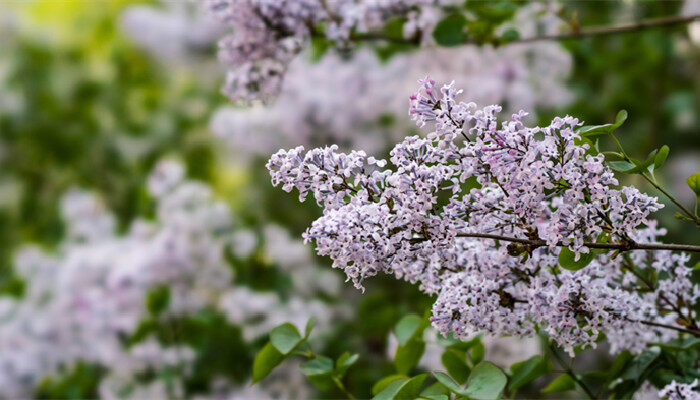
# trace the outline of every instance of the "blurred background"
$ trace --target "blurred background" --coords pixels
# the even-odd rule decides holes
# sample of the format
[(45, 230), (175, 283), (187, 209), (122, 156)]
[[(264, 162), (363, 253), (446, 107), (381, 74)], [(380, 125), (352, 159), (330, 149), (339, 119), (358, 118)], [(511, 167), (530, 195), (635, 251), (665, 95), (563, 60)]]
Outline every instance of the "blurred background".
[[(296, 196), (271, 187), (264, 164), (270, 154), (283, 147), (331, 144), (385, 155), (397, 139), (417, 132), (407, 116), (408, 96), (426, 73), (465, 88), (464, 97), (481, 105), (500, 103), (506, 111), (529, 110), (531, 122), (545, 124), (556, 115), (571, 114), (590, 124), (610, 123), (621, 108), (629, 112), (629, 120), (618, 131), (628, 153), (638, 159), (665, 144), (672, 148), (668, 161), (656, 178), (691, 209), (696, 198), (684, 181), (700, 167), (699, 85), (700, 79), (700, 23), (587, 39), (512, 45), (499, 48), (467, 46), (392, 54), (361, 47), (352, 52), (310, 50), (293, 60), (278, 98), (266, 104), (235, 105), (219, 92), (226, 74), (216, 57), (217, 41), (226, 31), (195, 2), (179, 1), (0, 1), (0, 398), (191, 398), (305, 398), (341, 395), (316, 392), (294, 365), (280, 369), (258, 386), (249, 386), (252, 357), (265, 341), (269, 329), (288, 320), (301, 328), (311, 316), (317, 319), (316, 346), (334, 357), (347, 350), (361, 354), (358, 367), (348, 371), (347, 389), (368, 398), (372, 383), (392, 372), (390, 329), (407, 313), (424, 314), (433, 301), (408, 284), (380, 276), (368, 282), (364, 295), (345, 283), (342, 274), (300, 241), (301, 234), (321, 212), (313, 203), (299, 203)], [(700, 1), (628, 1), (561, 2), (541, 26), (532, 26), (531, 14), (551, 11), (551, 4), (537, 3), (523, 7), (513, 23), (527, 33), (558, 26), (561, 16), (575, 14), (583, 26), (697, 12)], [(506, 365), (538, 352), (539, 341), (485, 338), (486, 359)], [(673, 216), (675, 210), (669, 206), (657, 216), (671, 241), (692, 242), (692, 232)], [(580, 362), (609, 364), (605, 350), (587, 352)], [(428, 348), (421, 367), (439, 366), (439, 351)], [(645, 182), (630, 176), (628, 182), (653, 195), (661, 195)]]

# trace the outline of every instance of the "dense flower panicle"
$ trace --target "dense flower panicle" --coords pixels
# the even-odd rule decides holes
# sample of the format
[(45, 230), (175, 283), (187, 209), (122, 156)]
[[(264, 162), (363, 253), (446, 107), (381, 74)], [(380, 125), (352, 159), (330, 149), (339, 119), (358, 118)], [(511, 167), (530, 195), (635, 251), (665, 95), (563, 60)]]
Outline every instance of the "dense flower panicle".
[[(533, 333), (536, 324), (570, 353), (576, 345), (594, 346), (601, 332), (607, 335), (615, 351), (626, 348), (639, 352), (646, 342), (673, 337), (671, 333), (640, 323), (644, 321), (671, 322), (674, 314), (658, 315), (657, 306), (672, 298), (689, 314), (700, 289), (687, 279), (665, 279), (652, 291), (643, 294), (629, 289), (637, 278), (629, 272), (627, 263), (688, 276), (688, 256), (666, 252), (644, 257), (645, 251), (635, 251), (620, 257), (597, 253), (588, 268), (573, 272), (558, 268), (558, 246), (568, 246), (577, 256), (591, 251), (584, 243), (603, 239), (623, 244), (634, 241), (653, 242), (663, 233), (648, 216), (663, 206), (655, 199), (631, 187), (620, 187), (601, 156), (589, 154), (588, 145), (580, 143), (576, 128), (582, 124), (574, 117), (555, 118), (549, 126), (530, 128), (523, 123), (524, 112), (515, 113), (509, 121), (498, 122), (498, 105), (478, 109), (475, 104), (458, 101), (459, 91), (453, 83), (439, 88), (431, 77), (420, 81), (421, 89), (410, 97), (410, 114), (418, 125), (435, 127), (424, 137), (407, 137), (390, 152), (390, 165), (358, 151), (339, 153), (337, 145), (309, 150), (299, 147), (274, 153), (268, 164), (273, 184), (287, 191), (298, 190), (302, 201), (311, 194), (324, 212), (304, 234), (305, 241), (314, 241), (318, 254), (331, 256), (334, 267), (342, 269), (358, 289), (365, 278), (384, 272), (417, 284), (427, 293), (437, 295), (433, 310), (433, 324), (439, 332), (465, 338), (476, 331), (525, 336)], [(464, 237), (474, 233), (544, 240), (546, 246), (506, 245), (487, 238)]]
[[(285, 301), (274, 294), (259, 293), (233, 283), (233, 270), (224, 257), (234, 222), (232, 214), (225, 204), (215, 199), (210, 189), (202, 183), (185, 180), (182, 165), (170, 160), (158, 164), (148, 180), (148, 188), (157, 205), (154, 221), (136, 220), (125, 235), (115, 234), (116, 221), (94, 194), (72, 190), (62, 199), (61, 206), (67, 229), (67, 239), (55, 253), (48, 253), (32, 247), (20, 251), (15, 260), (15, 270), (27, 283), (24, 295), (18, 299), (0, 298), (0, 398), (28, 398), (38, 381), (64, 367), (70, 367), (80, 360), (106, 367), (107, 376), (101, 381), (100, 393), (103, 398), (118, 398), (130, 387), (132, 397), (164, 398), (183, 397), (179, 381), (171, 393), (158, 383), (139, 383), (137, 377), (142, 371), (173, 367), (183, 370), (183, 378), (191, 372), (195, 350), (183, 345), (162, 345), (153, 335), (130, 347), (125, 341), (149, 315), (145, 300), (152, 289), (169, 287), (168, 306), (160, 315), (166, 318), (179, 318), (205, 310), (216, 310), (242, 329), (245, 340), (255, 340), (292, 316), (297, 326), (303, 326), (310, 317), (316, 318), (322, 331), (336, 315), (325, 303), (310, 299), (304, 291), (295, 289)], [(335, 277), (325, 274), (315, 275), (311, 254), (307, 251), (286, 259), (284, 268), (309, 278), (309, 288), (324, 286), (327, 294), (336, 295), (339, 285)], [(285, 238), (285, 232), (275, 227), (268, 227), (261, 250), (276, 262), (282, 257), (270, 242)], [(301, 243), (287, 238), (287, 243), (300, 247)]]

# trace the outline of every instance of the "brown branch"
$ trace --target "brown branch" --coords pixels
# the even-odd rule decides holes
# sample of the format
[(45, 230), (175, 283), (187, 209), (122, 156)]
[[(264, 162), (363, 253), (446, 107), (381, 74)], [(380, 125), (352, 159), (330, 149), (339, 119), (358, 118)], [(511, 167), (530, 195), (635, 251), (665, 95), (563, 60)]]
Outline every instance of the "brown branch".
[[(572, 32), (557, 34), (536, 36), (520, 38), (509, 41), (505, 44), (534, 42), (539, 41), (558, 41), (598, 36), (602, 36), (640, 31), (645, 29), (678, 25), (687, 24), (700, 19), (700, 14), (688, 16), (670, 16), (637, 21), (635, 22), (591, 27)], [(383, 41), (402, 44), (419, 44), (416, 39), (407, 39), (387, 36), (380, 33), (371, 33), (357, 34), (350, 38), (357, 41)], [(467, 40), (462, 44), (484, 44), (471, 40)]]
[(528, 42), (550, 40), (555, 41), (571, 39), (578, 39), (588, 37), (634, 32), (650, 28), (671, 26), (690, 23), (700, 19), (700, 14), (688, 16), (670, 16), (637, 21), (636, 22), (592, 27), (575, 32), (551, 35), (546, 35), (519, 39), (512, 42)]
[[(673, 250), (695, 252), (700, 252), (700, 246), (696, 245), (678, 244), (650, 244), (631, 242), (624, 243), (604, 243), (584, 242), (583, 245), (589, 248), (626, 251), (639, 249), (644, 250)], [(519, 243), (531, 246), (533, 248), (547, 246), (547, 241), (540, 239), (526, 239), (493, 234), (479, 233), (458, 233), (456, 237), (481, 238), (499, 240), (510, 242)], [(414, 242), (418, 242), (428, 240), (426, 237), (410, 239)], [(559, 242), (555, 246), (564, 247), (569, 245)]]
[[(681, 309), (678, 305), (673, 302), (660, 290), (658, 294), (659, 299), (664, 301), (675, 312), (676, 312), (679, 318), (684, 319), (690, 323), (689, 328), (697, 331), (697, 325), (690, 312), (688, 318), (684, 317)], [(637, 271), (635, 269), (631, 262), (630, 258), (626, 254), (624, 257), (624, 263), (622, 264), (622, 268), (630, 272), (645, 284), (647, 288), (653, 291), (656, 291), (656, 286), (652, 282)]]
[(700, 330), (692, 328), (684, 328), (665, 324), (657, 323), (652, 321), (628, 319), (631, 322), (635, 322), (651, 326), (659, 327), (661, 328), (674, 330), (685, 333), (690, 333), (696, 337), (700, 337)]

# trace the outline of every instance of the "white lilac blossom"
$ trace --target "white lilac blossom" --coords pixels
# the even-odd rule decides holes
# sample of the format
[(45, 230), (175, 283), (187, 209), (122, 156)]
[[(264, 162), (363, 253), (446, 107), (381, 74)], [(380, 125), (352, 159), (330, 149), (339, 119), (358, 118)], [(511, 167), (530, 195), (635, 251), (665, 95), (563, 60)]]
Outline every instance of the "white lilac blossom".
[[(465, 338), (478, 332), (530, 336), (537, 326), (573, 355), (574, 346), (595, 346), (601, 333), (607, 334), (614, 352), (627, 348), (638, 353), (648, 341), (673, 338), (675, 333), (642, 322), (669, 323), (675, 315), (657, 310), (678, 307), (676, 317), (691, 315), (700, 290), (687, 279), (666, 279), (646, 294), (630, 289), (636, 278), (630, 271), (629, 264), (687, 277), (688, 256), (668, 252), (649, 254), (639, 249), (619, 257), (596, 253), (587, 268), (575, 272), (558, 268), (559, 247), (570, 247), (578, 258), (591, 251), (585, 244), (603, 238), (617, 243), (654, 242), (664, 234), (648, 216), (663, 207), (656, 199), (627, 186), (619, 187), (612, 171), (603, 163), (603, 156), (590, 154), (575, 130), (582, 124), (574, 117), (555, 118), (548, 127), (527, 127), (522, 110), (503, 123), (498, 121), (499, 105), (478, 109), (474, 103), (460, 102), (454, 83), (438, 88), (432, 78), (421, 80), (421, 90), (410, 97), (410, 113), (419, 126), (435, 127), (425, 137), (411, 136), (396, 145), (390, 153), (390, 166), (360, 150), (342, 154), (335, 145), (306, 151), (302, 146), (273, 154), (268, 164), (273, 183), (288, 192), (296, 188), (302, 201), (311, 195), (324, 212), (302, 236), (315, 243), (318, 254), (331, 256), (335, 268), (342, 269), (355, 286), (362, 289), (362, 280), (381, 272), (418, 284), (424, 292), (436, 296), (431, 323), (440, 333)], [(488, 234), (542, 241), (541, 246), (498, 242), (491, 238), (474, 238), (473, 234)]]
[[(302, 145), (315, 147), (328, 144), (338, 144), (341, 149), (362, 148), (370, 154), (377, 154), (394, 142), (411, 126), (405, 118), (405, 97), (411, 94), (416, 76), (424, 76), (431, 71), (438, 71), (437, 79), (446, 80), (451, 77), (464, 84), (466, 98), (481, 104), (501, 104), (508, 110), (550, 108), (567, 104), (571, 97), (565, 83), (572, 66), (571, 55), (557, 43), (537, 42), (498, 47), (468, 45), (452, 48), (424, 47), (416, 51), (397, 55), (387, 62), (380, 62), (371, 51), (359, 49), (348, 56), (330, 53), (314, 64), (305, 57), (299, 57), (290, 64), (280, 93), (273, 103), (265, 106), (257, 104), (247, 108), (224, 106), (215, 113), (210, 124), (213, 132), (227, 143), (238, 160), (257, 154), (269, 154), (279, 148)], [(523, 20), (518, 29), (535, 30), (535, 19), (519, 17), (538, 11), (551, 18), (542, 18), (547, 32), (555, 28), (560, 20), (537, 3), (520, 8), (515, 20)]]
[[(170, 291), (169, 302), (161, 317), (177, 318), (212, 309), (225, 314), (236, 309), (243, 317), (232, 318), (252, 340), (291, 317), (298, 326), (303, 326), (309, 317), (317, 317), (324, 327), (335, 314), (321, 301), (310, 302), (294, 291), (286, 302), (273, 295), (260, 294), (234, 284), (233, 270), (224, 257), (226, 247), (230, 242), (234, 219), (228, 207), (216, 199), (206, 184), (185, 180), (182, 165), (171, 161), (165, 161), (158, 164), (148, 180), (148, 188), (157, 205), (154, 220), (136, 220), (124, 235), (115, 233), (115, 219), (94, 194), (72, 190), (61, 200), (61, 208), (67, 227), (67, 238), (54, 253), (29, 247), (19, 252), (14, 263), (17, 272), (27, 283), (24, 295), (18, 299), (0, 298), (0, 398), (31, 398), (33, 387), (43, 378), (80, 360), (106, 367), (106, 376), (100, 387), (101, 398), (116, 398), (125, 394), (125, 388), (132, 388), (131, 398), (170, 398), (183, 396), (176, 379), (175, 387), (164, 388), (159, 382), (140, 383), (135, 380), (139, 372), (177, 366), (186, 377), (195, 355), (194, 350), (185, 346), (164, 346), (151, 336), (130, 347), (125, 341), (149, 315), (145, 298), (152, 289), (167, 286)], [(263, 332), (253, 314), (265, 315)], [(235, 293), (244, 293), (233, 303), (225, 303)], [(261, 304), (258, 297), (270, 298)], [(297, 262), (304, 263), (300, 255)], [(313, 268), (309, 263), (303, 268)]]
[(669, 400), (696, 400), (700, 399), (700, 391), (696, 390), (698, 383), (697, 379), (691, 383), (679, 383), (675, 381), (666, 386), (658, 393), (661, 398), (665, 398)]
[[(421, 30), (423, 24), (432, 24), (436, 18), (421, 18), (422, 13), (432, 13), (436, 8), (459, 3), (455, 0), (392, 0), (376, 2), (348, 0), (206, 0), (207, 5), (216, 18), (231, 27), (231, 32), (219, 42), (219, 57), (229, 68), (224, 92), (233, 100), (247, 102), (258, 99), (266, 99), (278, 93), (290, 62), (302, 50), (304, 43), (312, 37), (321, 35), (343, 47), (347, 44), (352, 34), (359, 34), (380, 28), (389, 20), (396, 17), (408, 17), (412, 21), (409, 25), (414, 35)], [(317, 27), (322, 24), (327, 27), (322, 33)]]

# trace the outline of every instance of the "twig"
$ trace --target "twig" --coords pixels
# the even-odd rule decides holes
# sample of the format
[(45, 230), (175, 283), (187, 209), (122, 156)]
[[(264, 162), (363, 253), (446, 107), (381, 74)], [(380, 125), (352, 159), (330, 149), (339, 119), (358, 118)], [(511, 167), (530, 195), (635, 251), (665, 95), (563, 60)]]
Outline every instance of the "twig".
[(334, 376), (332, 379), (338, 388), (351, 400), (355, 400), (355, 397), (347, 390), (342, 382), (338, 377)]
[(673, 195), (668, 192), (659, 185), (652, 179), (648, 177), (646, 173), (642, 173), (642, 176), (654, 187), (661, 192), (675, 204), (679, 209), (685, 213), (687, 217), (691, 219), (696, 225), (700, 226), (700, 217), (696, 216), (676, 199)]
[(685, 328), (654, 322), (652, 321), (628, 319), (628, 321), (633, 322), (637, 322), (646, 325), (658, 327), (668, 329), (674, 330), (685, 333), (690, 333), (696, 337), (700, 337), (700, 330), (691, 328)]
[[(697, 328), (697, 324), (690, 314), (688, 318), (684, 318), (682, 311), (678, 305), (673, 302), (665, 296), (664, 292), (659, 291), (658, 295), (659, 299), (664, 301), (668, 305), (677, 313), (679, 317), (687, 320), (690, 324), (689, 328), (696, 332), (700, 332)], [(625, 263), (622, 264), (622, 268), (630, 272), (643, 282), (649, 290), (656, 291), (656, 287), (651, 281), (635, 270), (629, 257), (626, 254), (624, 257)]]
[(545, 35), (520, 39), (512, 42), (528, 42), (548, 40), (559, 41), (557, 40), (577, 39), (594, 36), (599, 36), (640, 31), (649, 28), (670, 26), (689, 23), (700, 19), (700, 14), (688, 16), (673, 16), (656, 18), (645, 20), (641, 20), (636, 22), (592, 27), (575, 32), (551, 35)]
[[(558, 34), (534, 36), (515, 39), (507, 42), (506, 44), (535, 42), (538, 41), (559, 41), (571, 39), (579, 39), (589, 37), (635, 32), (650, 28), (663, 27), (686, 24), (700, 19), (700, 14), (688, 16), (670, 16), (637, 21), (636, 22), (610, 25), (596, 26), (572, 32)], [(365, 33), (353, 35), (350, 39), (358, 41), (383, 41), (404, 44), (419, 44), (416, 39), (407, 39), (396, 37), (391, 37), (378, 33)], [(467, 40), (462, 44), (482, 44), (482, 43), (471, 40)]]
[[(700, 252), (700, 246), (696, 245), (678, 244), (649, 244), (632, 242), (620, 243), (602, 243), (584, 242), (583, 245), (589, 248), (618, 250), (622, 251), (626, 251), (639, 249), (644, 250), (673, 250), (695, 252)], [(535, 248), (549, 245), (545, 240), (537, 239), (528, 239), (511, 237), (500, 235), (480, 233), (458, 233), (456, 237), (484, 238), (525, 244)], [(412, 241), (416, 242), (428, 240), (425, 238), (413, 238)], [(563, 247), (569, 245), (559, 242), (555, 246)]]
[(593, 393), (577, 375), (573, 371), (561, 358), (557, 352), (555, 347), (551, 343), (549, 346), (550, 350), (554, 357), (562, 368), (564, 369), (566, 374), (570, 376), (584, 391), (590, 399), (596, 399), (596, 397)]

